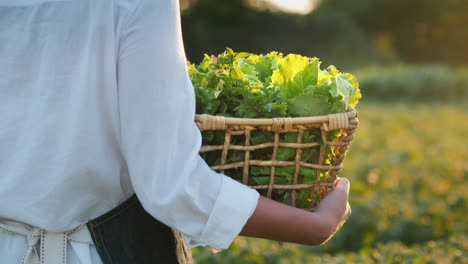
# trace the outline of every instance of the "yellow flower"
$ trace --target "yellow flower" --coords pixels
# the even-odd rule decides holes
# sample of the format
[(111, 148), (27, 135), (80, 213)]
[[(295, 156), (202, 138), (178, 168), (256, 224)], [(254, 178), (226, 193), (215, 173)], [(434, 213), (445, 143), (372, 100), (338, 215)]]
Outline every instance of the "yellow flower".
[(256, 88), (255, 88), (251, 90), (251, 93), (255, 93), (253, 94), (258, 93), (260, 92), (260, 89)]

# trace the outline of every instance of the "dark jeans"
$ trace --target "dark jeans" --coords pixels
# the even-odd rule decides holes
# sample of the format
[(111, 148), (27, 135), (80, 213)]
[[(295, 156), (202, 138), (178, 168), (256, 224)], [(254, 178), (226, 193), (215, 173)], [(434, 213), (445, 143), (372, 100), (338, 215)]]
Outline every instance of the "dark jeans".
[(104, 264), (159, 264), (188, 264), (192, 263), (192, 256), (189, 248), (185, 245), (182, 234), (175, 231), (158, 221), (145, 211), (136, 196), (132, 196), (131, 198), (109, 212), (95, 219), (90, 221), (87, 225), (98, 252)]

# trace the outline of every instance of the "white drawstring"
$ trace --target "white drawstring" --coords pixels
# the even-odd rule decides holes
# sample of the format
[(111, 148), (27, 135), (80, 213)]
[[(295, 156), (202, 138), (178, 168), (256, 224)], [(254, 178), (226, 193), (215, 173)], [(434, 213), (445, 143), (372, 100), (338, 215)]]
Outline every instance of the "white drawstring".
[[(68, 242), (71, 241), (84, 244), (93, 244), (91, 236), (86, 226), (87, 225), (82, 225), (70, 231), (62, 232), (49, 232), (36, 227), (34, 227), (14, 221), (5, 219), (0, 219), (0, 229), (16, 234), (25, 236), (28, 241), (28, 248), (22, 259), (22, 264), (66, 264), (67, 255), (66, 255)], [(37, 252), (36, 247), (40, 240), (40, 253)]]

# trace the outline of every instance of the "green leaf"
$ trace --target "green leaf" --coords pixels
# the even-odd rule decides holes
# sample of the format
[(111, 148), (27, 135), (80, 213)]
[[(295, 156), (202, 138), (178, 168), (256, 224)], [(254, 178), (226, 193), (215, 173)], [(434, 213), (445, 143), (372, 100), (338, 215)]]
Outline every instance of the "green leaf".
[(308, 86), (317, 84), (319, 68), (320, 63), (318, 59), (309, 59), (309, 58), (294, 54), (290, 54), (278, 62), (279, 66), (279, 69), (274, 71), (272, 75), (272, 81), (279, 86), (281, 95), (287, 100), (299, 94), (303, 93)]
[(244, 74), (242, 75), (247, 75), (255, 77), (259, 76), (258, 75), (258, 73), (255, 67), (255, 66), (252, 65), (247, 63), (242, 63), (242, 66), (240, 66), (241, 72)]
[(240, 52), (236, 54), (235, 57), (237, 59), (241, 59), (249, 56), (253, 54), (246, 52)]
[(265, 185), (269, 184), (270, 181), (270, 177), (268, 176), (260, 176), (258, 177), (252, 177), (252, 179), (257, 183), (255, 184), (261, 185)]
[(301, 167), (299, 170), (299, 172), (302, 178), (302, 183), (313, 183), (316, 181), (315, 170), (311, 168)]
[(274, 136), (273, 133), (259, 130), (254, 130), (256, 131), (252, 131), (251, 140), (251, 144), (254, 145), (260, 144), (273, 141), (274, 140)]
[(258, 78), (264, 83), (264, 86), (268, 86), (267, 80), (272, 77), (273, 70), (277, 67), (277, 63), (274, 59), (279, 57), (275, 56), (252, 55), (251, 55), (245, 62), (245, 64), (253, 66), (255, 70), (258, 74)]
[(294, 116), (301, 116), (305, 117), (306, 116), (323, 115), (329, 113), (329, 107), (328, 98), (324, 96), (307, 93), (308, 94), (300, 94), (296, 96), (292, 99), (288, 105), (289, 112)]
[(292, 132), (290, 133), (286, 133), (284, 136), (284, 141), (290, 143), (296, 143), (297, 141), (298, 133), (296, 132)]
[(278, 149), (277, 158), (277, 160), (284, 161), (288, 161), (293, 159), (295, 155), (296, 152), (295, 149), (291, 148), (284, 148), (282, 147)]
[[(358, 84), (355, 82), (355, 78), (349, 74), (344, 74), (338, 73), (334, 78), (334, 84), (330, 90), (330, 95), (335, 98), (333, 101), (342, 101), (342, 106), (339, 112), (345, 111), (348, 105), (355, 106), (358, 100), (361, 96), (360, 92), (358, 88)], [(333, 104), (334, 109), (338, 108), (338, 104)]]
[(250, 171), (251, 175), (256, 176), (261, 176), (270, 175), (270, 167), (260, 166), (252, 166), (250, 169)]
[(293, 166), (287, 166), (285, 167), (276, 167), (275, 172), (275, 183), (282, 184), (292, 184), (292, 179), (294, 175), (295, 169), (295, 167)]
[(330, 88), (330, 94), (334, 97), (338, 97), (343, 96), (345, 101), (349, 103), (350, 96), (354, 89), (349, 81), (341, 76), (336, 76), (335, 79), (335, 84), (331, 90)]

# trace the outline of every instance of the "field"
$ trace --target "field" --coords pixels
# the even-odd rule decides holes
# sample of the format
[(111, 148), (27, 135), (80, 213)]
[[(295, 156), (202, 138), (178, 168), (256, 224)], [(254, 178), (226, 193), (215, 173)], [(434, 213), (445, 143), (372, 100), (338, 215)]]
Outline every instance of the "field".
[(442, 104), (420, 103), (370, 103), (358, 105), (359, 117), (361, 124), (346, 160), (341, 176), (349, 178), (351, 182), (350, 202), (353, 209), (353, 214), (341, 231), (325, 245), (320, 247), (311, 247), (242, 237), (238, 237), (229, 249), (215, 254), (205, 248), (198, 248), (193, 250), (196, 263), (204, 264), (215, 263), (279, 263), (404, 263), (468, 263), (468, 188), (466, 184), (468, 177), (468, 108), (465, 104), (446, 103)]

